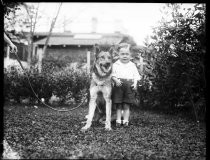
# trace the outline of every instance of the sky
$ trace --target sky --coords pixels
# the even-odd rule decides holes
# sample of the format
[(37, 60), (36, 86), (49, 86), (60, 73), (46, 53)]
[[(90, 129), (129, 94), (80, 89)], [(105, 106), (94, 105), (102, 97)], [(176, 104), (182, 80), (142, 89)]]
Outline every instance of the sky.
[[(113, 33), (116, 31), (120, 31), (133, 37), (135, 41), (138, 45), (143, 45), (143, 42), (147, 35), (151, 35), (152, 31), (151, 27), (156, 25), (158, 21), (161, 17), (160, 10), (163, 7), (164, 3), (74, 3), (62, 3), (61, 9), (54, 28), (52, 32), (63, 32), (64, 30), (73, 32), (74, 33), (90, 33), (93, 29), (92, 18), (97, 18), (97, 24), (95, 27), (96, 32), (101, 33)], [(56, 13), (58, 9), (59, 3), (39, 3), (39, 16), (42, 17), (36, 27), (36, 32), (43, 31), (49, 31), (52, 18), (55, 17)], [(37, 4), (35, 2), (35, 7)]]

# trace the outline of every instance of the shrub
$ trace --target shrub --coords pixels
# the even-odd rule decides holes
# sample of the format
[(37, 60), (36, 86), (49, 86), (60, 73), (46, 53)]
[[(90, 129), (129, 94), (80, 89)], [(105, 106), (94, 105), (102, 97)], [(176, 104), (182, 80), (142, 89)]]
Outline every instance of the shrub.
[(54, 94), (61, 98), (61, 101), (65, 102), (67, 94), (68, 95), (73, 95), (69, 97), (72, 98), (76, 100), (76, 101), (80, 100), (81, 96), (80, 94), (82, 90), (86, 90), (89, 88), (90, 82), (89, 75), (84, 71), (76, 71), (72, 69), (67, 69), (69, 70), (63, 70), (59, 72), (52, 74), (54, 82)]
[(56, 71), (59, 71), (66, 67), (67, 63), (66, 61), (61, 59), (55, 58), (51, 56), (49, 56), (44, 58), (43, 57), (42, 64), (42, 72), (44, 73), (48, 73), (46, 74), (51, 73), (52, 73)]
[(4, 69), (4, 96), (5, 100), (12, 99), (13, 99), (19, 102), (20, 92), (20, 90), (18, 89), (20, 86), (20, 74), (17, 69), (11, 70)]
[(205, 5), (201, 4), (202, 5), (195, 4), (193, 9), (190, 9), (184, 14), (180, 12), (180, 6), (177, 4), (170, 4), (167, 9), (171, 9), (172, 20), (167, 21), (163, 19), (160, 23), (160, 25), (154, 28), (154, 34), (152, 37), (152, 43), (146, 43), (147, 48), (145, 51), (145, 59), (148, 60), (147, 64), (144, 69), (144, 74), (152, 83), (152, 92), (147, 89), (143, 89), (146, 96), (144, 94), (144, 99), (148, 101), (150, 106), (163, 108), (166, 105), (168, 110), (177, 109), (181, 109), (185, 107), (191, 108), (197, 120), (204, 117), (206, 108), (205, 99), (206, 82), (205, 77), (204, 58), (206, 50), (205, 34), (206, 36), (205, 27)]
[(55, 72), (49, 73), (45, 72), (39, 73), (38, 72), (36, 68), (32, 68), (29, 70), (25, 70), (25, 73), (21, 73), (16, 70), (11, 71), (7, 70), (4, 71), (4, 94), (5, 100), (11, 99), (15, 99), (18, 103), (23, 98), (29, 98), (32, 100), (36, 100), (34, 93), (32, 91), (28, 82), (28, 77), (35, 92), (39, 98), (45, 98), (46, 103), (48, 101), (53, 94), (60, 98), (61, 99), (61, 103), (63, 103), (69, 99), (69, 101), (73, 99), (73, 100), (78, 101), (82, 98), (82, 95), (84, 91), (86, 92), (89, 86), (90, 81), (89, 79), (89, 75), (86, 73), (82, 71), (75, 71), (71, 69), (59, 71), (60, 72)]

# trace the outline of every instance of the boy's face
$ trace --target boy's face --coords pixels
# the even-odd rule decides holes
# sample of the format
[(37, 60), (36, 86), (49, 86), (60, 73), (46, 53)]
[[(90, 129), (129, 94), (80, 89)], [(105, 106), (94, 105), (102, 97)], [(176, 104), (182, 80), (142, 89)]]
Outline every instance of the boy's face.
[(123, 63), (128, 63), (130, 61), (131, 57), (131, 53), (128, 51), (124, 52), (119, 52), (119, 60)]

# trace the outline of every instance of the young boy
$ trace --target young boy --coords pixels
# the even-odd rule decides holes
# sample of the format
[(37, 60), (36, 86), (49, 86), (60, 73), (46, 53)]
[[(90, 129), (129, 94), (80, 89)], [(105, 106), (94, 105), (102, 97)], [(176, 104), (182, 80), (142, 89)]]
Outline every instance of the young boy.
[(124, 126), (128, 126), (130, 113), (130, 106), (134, 101), (134, 94), (132, 90), (132, 89), (136, 90), (137, 88), (137, 81), (141, 79), (141, 77), (137, 69), (136, 65), (132, 62), (130, 61), (131, 59), (130, 47), (127, 43), (126, 46), (125, 44), (119, 51), (119, 58), (113, 65), (113, 74), (112, 78), (116, 85), (113, 89), (112, 96), (112, 101), (115, 106), (116, 104), (117, 109), (117, 113), (116, 126), (120, 126), (121, 124), (121, 118), (123, 115), (123, 124)]

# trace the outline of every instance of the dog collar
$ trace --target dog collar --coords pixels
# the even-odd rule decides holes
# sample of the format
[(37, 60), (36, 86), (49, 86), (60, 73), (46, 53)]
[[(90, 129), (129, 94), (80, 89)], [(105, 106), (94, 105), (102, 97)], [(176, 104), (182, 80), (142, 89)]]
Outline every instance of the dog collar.
[(97, 86), (104, 86), (105, 82), (101, 83), (103, 84), (98, 84), (96, 81), (95, 84)]
[(104, 84), (98, 85), (96, 82), (96, 86), (104, 86)]

